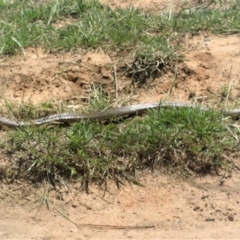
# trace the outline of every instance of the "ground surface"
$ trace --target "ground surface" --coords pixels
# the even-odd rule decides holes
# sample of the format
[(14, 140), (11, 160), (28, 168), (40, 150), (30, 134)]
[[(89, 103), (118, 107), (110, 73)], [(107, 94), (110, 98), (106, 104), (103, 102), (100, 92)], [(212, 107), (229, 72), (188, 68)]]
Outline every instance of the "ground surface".
[[(105, 192), (92, 186), (89, 195), (80, 191), (78, 186), (70, 186), (71, 190), (61, 189), (51, 198), (50, 211), (46, 209), (46, 203), (39, 209), (41, 203), (32, 203), (44, 194), (36, 188), (33, 192), (29, 185), (2, 186), (2, 190), (0, 197), (0, 239), (161, 239), (240, 239), (239, 223), (240, 209), (239, 189), (240, 173), (234, 172), (226, 176), (223, 182), (221, 177), (205, 177), (187, 182), (155, 172), (154, 174), (145, 174), (139, 178), (145, 184), (144, 188), (128, 185), (122, 186), (120, 190), (113, 186), (109, 186), (109, 191)], [(167, 72), (152, 82), (148, 82), (143, 88), (132, 83), (121, 71), (126, 65), (128, 60), (124, 58), (124, 51), (120, 54), (108, 53), (100, 49), (90, 52), (81, 52), (53, 55), (45, 52), (39, 48), (26, 50), (25, 57), (19, 56), (8, 58), (2, 58), (0, 64), (1, 73), (0, 80), (2, 98), (18, 102), (31, 100), (34, 104), (54, 99), (58, 101), (64, 100), (71, 104), (80, 108), (87, 102), (93, 89), (102, 85), (103, 91), (115, 93), (119, 100), (128, 99), (134, 102), (149, 102), (167, 99), (187, 101), (191, 98), (197, 101), (204, 101), (217, 104), (223, 94), (228, 95), (229, 103), (237, 103), (239, 98), (240, 64), (240, 36), (214, 36), (204, 32), (196, 37), (186, 36), (184, 54), (186, 58), (185, 62), (176, 66), (176, 71)], [(124, 7), (132, 5), (152, 10), (161, 5), (169, 7), (171, 3), (156, 1), (132, 1), (110, 1), (112, 7)], [(118, 87), (115, 86), (117, 76)]]

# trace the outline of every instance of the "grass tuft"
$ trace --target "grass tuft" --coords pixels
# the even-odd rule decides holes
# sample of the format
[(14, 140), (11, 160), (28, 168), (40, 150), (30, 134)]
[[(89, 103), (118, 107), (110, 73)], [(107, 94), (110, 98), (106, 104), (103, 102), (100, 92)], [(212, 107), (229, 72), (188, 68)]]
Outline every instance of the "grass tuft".
[(94, 182), (100, 185), (107, 184), (108, 179), (114, 180), (119, 187), (125, 180), (137, 183), (136, 173), (145, 169), (158, 170), (189, 175), (189, 173), (205, 174), (224, 168), (225, 164), (222, 154), (237, 150), (237, 143), (227, 129), (226, 125), (219, 113), (211, 112), (203, 112), (198, 109), (176, 109), (171, 108), (151, 111), (145, 116), (123, 121), (110, 121), (107, 125), (100, 122), (81, 121), (66, 128), (48, 125), (39, 127), (27, 127), (10, 133), (8, 139), (6, 147), (9, 156), (12, 161), (11, 165), (16, 167), (18, 174), (13, 174), (15, 178), (25, 178), (34, 182), (49, 182), (54, 186), (66, 181), (80, 180), (87, 191), (90, 184)]

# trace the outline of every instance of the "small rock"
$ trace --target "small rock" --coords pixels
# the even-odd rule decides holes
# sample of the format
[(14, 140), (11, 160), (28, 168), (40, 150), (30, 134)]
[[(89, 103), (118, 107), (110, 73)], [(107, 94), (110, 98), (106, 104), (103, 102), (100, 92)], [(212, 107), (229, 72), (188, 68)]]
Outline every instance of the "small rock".
[(72, 201), (72, 207), (75, 208), (79, 205), (78, 204), (76, 201)]
[(205, 195), (204, 195), (200, 198), (203, 199), (208, 198), (210, 196), (207, 194)]
[(198, 206), (196, 206), (192, 209), (195, 211), (199, 210), (201, 208)]
[(228, 217), (229, 222), (230, 221), (234, 221), (234, 215), (233, 214), (229, 214)]

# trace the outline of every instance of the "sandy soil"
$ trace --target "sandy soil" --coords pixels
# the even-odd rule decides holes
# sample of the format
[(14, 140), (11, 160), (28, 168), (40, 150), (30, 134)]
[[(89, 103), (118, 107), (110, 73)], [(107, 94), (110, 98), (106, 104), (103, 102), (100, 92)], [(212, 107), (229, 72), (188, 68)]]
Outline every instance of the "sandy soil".
[[(21, 182), (6, 187), (3, 183), (0, 193), (0, 239), (136, 239), (240, 239), (240, 230), (239, 226), (240, 206), (239, 190), (240, 174), (237, 170), (232, 173), (227, 173), (225, 177), (213, 176), (190, 180), (186, 182), (170, 176), (165, 176), (158, 172), (150, 173), (145, 173), (138, 178), (146, 187), (132, 186), (127, 184), (118, 189), (114, 185), (110, 185), (107, 192), (92, 185), (90, 194), (80, 191), (78, 185), (71, 185), (69, 190), (64, 188), (49, 192), (49, 209), (45, 208), (47, 204), (33, 203), (44, 194), (44, 189), (38, 189)], [(114, 93), (119, 101), (128, 99), (134, 102), (148, 102), (169, 99), (187, 101), (192, 100), (216, 104), (227, 98), (229, 103), (235, 104), (239, 103), (240, 59), (240, 36), (216, 36), (203, 32), (198, 37), (186, 36), (184, 54), (186, 58), (184, 62), (176, 65), (175, 71), (166, 72), (153, 81), (149, 81), (143, 86), (138, 86), (125, 74), (126, 66), (131, 60), (123, 57), (126, 53), (105, 52), (101, 49), (89, 52), (77, 52), (65, 54), (49, 54), (38, 48), (26, 49), (26, 56), (2, 57), (0, 61), (0, 86), (2, 98), (18, 102), (31, 101), (36, 104), (42, 102), (54, 100), (58, 102), (65, 101), (70, 105), (83, 106), (88, 102), (94, 90), (101, 86), (104, 92)], [(150, 10), (156, 10), (156, 6), (170, 7), (173, 1), (109, 1), (101, 1), (105, 3), (111, 3), (111, 7), (126, 7), (131, 6), (140, 7)], [(234, 159), (236, 166), (240, 164), (240, 159)], [(118, 84), (116, 89), (116, 79)]]
[[(163, 176), (157, 173), (141, 176), (141, 181), (146, 185), (143, 187), (125, 185), (119, 190), (113, 186), (109, 186), (109, 191), (105, 192), (92, 186), (89, 194), (79, 191), (79, 185), (72, 186), (70, 191), (66, 189), (60, 189), (55, 196), (49, 203), (50, 210), (46, 209), (46, 204), (32, 203), (42, 194), (40, 190), (30, 194), (26, 193), (26, 188), (13, 186), (11, 190), (6, 190), (5, 201), (1, 201), (0, 234), (1, 239), (125, 239), (231, 239), (239, 239), (240, 235), (239, 222), (240, 207), (239, 192), (240, 174), (236, 173), (222, 180), (216, 177), (206, 177), (187, 182), (179, 181), (179, 179)], [(21, 198), (16, 196), (16, 190)], [(15, 194), (9, 194), (14, 190)]]

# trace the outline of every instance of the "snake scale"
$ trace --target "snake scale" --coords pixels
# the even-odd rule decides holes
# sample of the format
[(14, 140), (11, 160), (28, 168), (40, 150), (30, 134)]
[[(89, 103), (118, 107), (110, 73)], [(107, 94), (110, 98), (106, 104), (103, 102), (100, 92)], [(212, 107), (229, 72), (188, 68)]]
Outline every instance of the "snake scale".
[[(76, 122), (82, 120), (101, 120), (108, 119), (116, 117), (120, 117), (134, 115), (141, 114), (149, 110), (154, 109), (170, 107), (177, 108), (198, 108), (202, 111), (207, 111), (212, 110), (217, 111), (217, 110), (195, 104), (186, 103), (180, 102), (155, 102), (149, 103), (139, 104), (121, 107), (94, 113), (63, 113), (55, 114), (40, 118), (27, 121), (22, 121), (14, 120), (3, 117), (0, 116), (0, 125), (4, 125), (11, 128), (15, 128), (29, 126), (34, 125), (32, 126), (37, 126), (49, 123), (64, 122)], [(219, 112), (225, 116), (240, 116), (240, 108), (233, 109), (223, 109)]]

